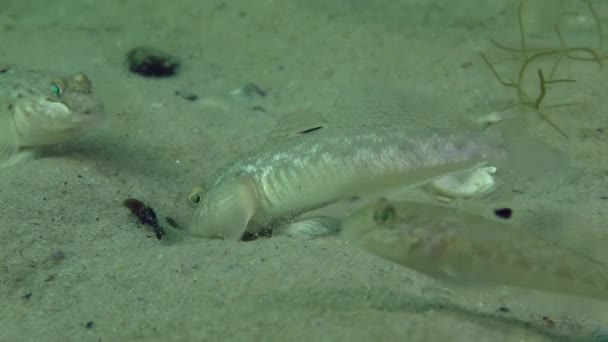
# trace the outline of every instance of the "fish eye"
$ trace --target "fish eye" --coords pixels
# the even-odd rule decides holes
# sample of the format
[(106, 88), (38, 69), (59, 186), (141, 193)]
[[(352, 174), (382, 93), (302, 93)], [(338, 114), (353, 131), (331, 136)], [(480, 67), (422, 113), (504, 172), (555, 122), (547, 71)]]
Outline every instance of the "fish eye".
[(51, 93), (55, 96), (57, 97), (61, 96), (64, 90), (63, 82), (56, 80), (58, 81), (55, 81), (51, 82), (50, 89)]
[(199, 205), (201, 203), (202, 199), (202, 195), (203, 189), (200, 187), (195, 187), (187, 197), (187, 201), (189, 206), (191, 207), (195, 207)]
[(393, 221), (397, 217), (397, 213), (395, 207), (387, 202), (380, 204), (375, 210), (373, 216), (374, 221), (378, 224), (383, 224), (381, 225), (387, 224)]

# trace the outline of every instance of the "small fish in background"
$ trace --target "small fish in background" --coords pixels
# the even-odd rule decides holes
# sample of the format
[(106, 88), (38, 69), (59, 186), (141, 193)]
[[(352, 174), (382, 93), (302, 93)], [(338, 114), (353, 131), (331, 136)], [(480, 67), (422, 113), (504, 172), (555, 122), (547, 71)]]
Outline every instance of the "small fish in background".
[(91, 82), (85, 74), (80, 72), (70, 75), (57, 72), (36, 70), (20, 70), (4, 68), (0, 70), (0, 169), (33, 158), (40, 147), (67, 142), (98, 126), (104, 119), (104, 107), (101, 101), (93, 92)]
[(608, 300), (608, 266), (591, 258), (528, 233), (522, 228), (479, 216), (436, 205), (408, 202), (392, 202), (385, 199), (380, 200), (358, 211), (342, 222), (342, 233), (345, 238), (370, 253), (438, 279), (465, 285), (505, 285)]

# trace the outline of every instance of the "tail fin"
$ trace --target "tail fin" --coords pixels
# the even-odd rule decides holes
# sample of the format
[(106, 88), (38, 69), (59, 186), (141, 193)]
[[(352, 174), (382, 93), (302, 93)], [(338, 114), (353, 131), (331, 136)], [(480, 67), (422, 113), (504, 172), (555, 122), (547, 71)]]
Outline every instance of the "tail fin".
[(541, 177), (544, 181), (549, 176), (556, 176), (564, 178), (572, 174), (574, 170), (573, 166), (569, 159), (565, 155), (549, 145), (541, 139), (527, 134), (527, 130), (525, 124), (525, 120), (520, 117), (508, 117), (489, 125), (486, 130), (493, 131), (502, 136), (506, 145), (508, 152), (508, 157), (503, 160), (498, 162), (496, 166), (501, 175), (514, 176), (517, 178), (534, 179)]

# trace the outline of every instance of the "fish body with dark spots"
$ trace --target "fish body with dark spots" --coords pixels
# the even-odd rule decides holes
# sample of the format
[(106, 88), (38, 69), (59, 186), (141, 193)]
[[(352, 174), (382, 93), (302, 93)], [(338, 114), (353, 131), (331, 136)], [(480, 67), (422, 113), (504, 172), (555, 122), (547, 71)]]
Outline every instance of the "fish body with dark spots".
[(511, 225), (480, 216), (437, 205), (408, 202), (395, 202), (381, 199), (350, 216), (342, 223), (342, 233), (344, 237), (370, 253), (438, 279), (463, 285), (505, 285), (608, 300), (608, 266), (587, 256), (527, 232), (525, 228)]

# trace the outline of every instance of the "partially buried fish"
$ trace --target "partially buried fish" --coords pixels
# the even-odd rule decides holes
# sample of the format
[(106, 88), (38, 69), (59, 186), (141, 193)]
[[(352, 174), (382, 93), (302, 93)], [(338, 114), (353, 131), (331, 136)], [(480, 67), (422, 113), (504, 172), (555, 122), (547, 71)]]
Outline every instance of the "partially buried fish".
[(385, 199), (380, 200), (356, 212), (343, 222), (342, 231), (344, 237), (370, 253), (441, 280), (445, 280), (462, 285), (506, 285), (608, 300), (608, 268), (605, 264), (524, 231), (523, 227), (518, 227), (449, 208), (427, 204), (407, 202), (392, 202)]
[[(294, 122), (287, 115), (263, 147), (226, 166), (215, 175), (206, 189), (196, 189), (188, 197), (191, 205), (196, 208), (189, 229), (190, 233), (197, 236), (238, 239), (245, 233), (282, 225), (301, 214), (353, 196), (404, 186), (415, 185), (454, 172), (474, 168), (488, 161), (504, 159), (507, 155), (508, 146), (501, 136), (495, 134), (462, 132), (457, 130), (409, 128), (366, 129), (356, 132), (339, 130), (323, 129), (323, 124), (305, 127), (302, 117), (294, 116)], [(323, 232), (323, 227), (318, 226), (333, 220), (321, 218), (311, 218), (308, 225), (312, 231)], [(289, 127), (302, 127), (299, 131)]]
[(38, 148), (45, 146), (69, 141), (98, 125), (104, 119), (104, 107), (99, 98), (93, 93), (91, 82), (84, 73), (76, 73), (72, 75), (49, 71), (34, 70), (2, 69), (0, 73), (0, 167), (9, 166), (34, 157)]

